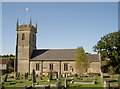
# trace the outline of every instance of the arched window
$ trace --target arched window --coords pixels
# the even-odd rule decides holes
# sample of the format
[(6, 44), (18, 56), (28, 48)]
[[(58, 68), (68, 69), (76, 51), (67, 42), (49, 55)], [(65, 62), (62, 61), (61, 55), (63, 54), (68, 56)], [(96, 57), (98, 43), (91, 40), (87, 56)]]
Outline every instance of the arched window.
[(22, 36), (22, 40), (25, 40), (25, 34), (23, 32)]

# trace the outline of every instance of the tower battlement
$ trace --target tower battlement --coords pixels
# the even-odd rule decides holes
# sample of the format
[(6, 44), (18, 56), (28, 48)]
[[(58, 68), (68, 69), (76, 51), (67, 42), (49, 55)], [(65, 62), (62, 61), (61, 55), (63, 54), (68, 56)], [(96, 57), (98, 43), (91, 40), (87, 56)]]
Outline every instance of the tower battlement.
[(37, 27), (34, 26), (29, 24), (30, 25), (18, 25), (17, 28), (18, 32), (20, 30), (24, 31), (25, 30), (32, 30), (37, 32)]
[(34, 25), (33, 27), (32, 22), (32, 20), (30, 18), (30, 24), (26, 24), (20, 25), (19, 26), (18, 21), (17, 19), (16, 26), (16, 30), (19, 31), (23, 31), (26, 30), (24, 31), (28, 30), (32, 30), (36, 32), (37, 32), (37, 22), (35, 27)]

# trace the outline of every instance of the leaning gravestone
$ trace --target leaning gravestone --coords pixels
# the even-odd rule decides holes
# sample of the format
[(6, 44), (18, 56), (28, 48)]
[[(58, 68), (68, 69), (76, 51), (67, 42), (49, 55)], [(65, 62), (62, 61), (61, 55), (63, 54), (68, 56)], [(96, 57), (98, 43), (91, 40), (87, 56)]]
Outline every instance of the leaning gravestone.
[(5, 75), (4, 82), (7, 82), (8, 75)]
[(32, 82), (35, 83), (36, 81), (35, 70), (36, 69), (33, 69), (32, 74)]

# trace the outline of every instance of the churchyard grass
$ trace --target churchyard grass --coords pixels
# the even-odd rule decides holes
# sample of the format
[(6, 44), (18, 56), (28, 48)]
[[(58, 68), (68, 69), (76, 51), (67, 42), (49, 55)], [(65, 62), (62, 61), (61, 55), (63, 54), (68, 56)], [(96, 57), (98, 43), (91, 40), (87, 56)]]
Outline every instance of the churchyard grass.
[[(17, 80), (13, 78), (14, 79), (8, 78), (10, 77), (9, 75), (6, 83), (5, 81), (3, 85), (6, 87), (11, 87), (12, 89), (16, 87), (31, 86), (32, 85), (32, 81), (29, 81), (27, 80), (31, 78), (31, 75), (28, 76), (28, 79), (25, 79), (23, 77), (25, 76), (21, 75), (20, 78), (23, 78), (23, 79)], [(101, 77), (100, 76), (96, 76), (96, 84), (72, 84), (70, 80), (69, 79), (68, 83), (70, 87), (67, 89), (79, 89), (84, 87), (88, 88), (86, 87), (92, 87), (90, 88), (95, 87), (102, 87), (99, 89), (102, 89), (103, 86), (101, 81)], [(57, 80), (56, 80), (53, 78), (54, 79), (49, 82), (48, 81), (48, 77), (44, 76), (43, 75), (42, 80), (39, 80), (40, 76), (39, 75), (36, 79), (36, 83), (33, 84), (40, 84), (38, 85), (44, 84), (42, 85), (47, 84), (47, 85), (50, 84), (56, 84)], [(93, 80), (83, 80), (85, 81), (77, 79), (74, 81), (83, 82), (93, 82)], [(64, 79), (66, 78), (61, 78), (62, 84), (61, 82), (62, 86), (64, 86)]]

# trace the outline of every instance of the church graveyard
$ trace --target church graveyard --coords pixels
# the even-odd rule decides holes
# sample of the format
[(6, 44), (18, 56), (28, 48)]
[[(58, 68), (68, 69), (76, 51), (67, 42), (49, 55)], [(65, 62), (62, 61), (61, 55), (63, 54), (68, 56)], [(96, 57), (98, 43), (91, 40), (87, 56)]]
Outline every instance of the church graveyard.
[[(66, 76), (61, 75), (63, 76), (61, 76), (56, 74), (53, 76), (51, 72), (50, 72), (48, 76), (37, 75), (36, 77), (35, 72), (34, 70), (33, 73), (29, 75), (30, 74), (26, 73), (23, 75), (19, 73), (15, 73), (18, 75), (16, 76), (15, 74), (13, 79), (13, 76), (11, 79), (11, 75), (12, 77), (13, 75), (8, 74), (7, 79), (7, 81), (3, 81), (3, 86), (6, 87), (14, 87), (12, 88), (17, 87), (36, 87), (34, 88), (41, 87), (49, 87), (50, 85), (50, 88), (51, 89), (65, 89), (63, 88), (69, 89), (73, 89), (73, 87), (102, 87), (101, 81), (100, 80), (100, 76), (95, 76), (97, 77), (91, 76), (85, 76), (81, 77), (73, 75), (69, 76), (66, 73)], [(6, 75), (3, 75), (3, 77), (4, 79)], [(49, 89), (49, 88), (45, 88), (45, 89)]]
[[(102, 79), (103, 85), (104, 87), (110, 87), (117, 88), (119, 86), (120, 88), (120, 74), (116, 74), (112, 75), (106, 74), (105, 73), (102, 75)], [(107, 89), (108, 88), (106, 88), (106, 89)]]

